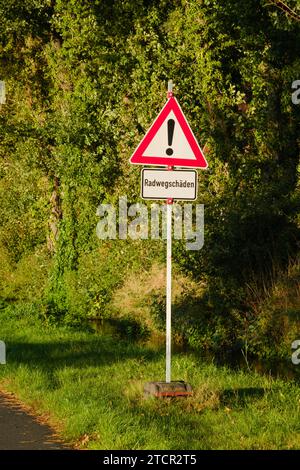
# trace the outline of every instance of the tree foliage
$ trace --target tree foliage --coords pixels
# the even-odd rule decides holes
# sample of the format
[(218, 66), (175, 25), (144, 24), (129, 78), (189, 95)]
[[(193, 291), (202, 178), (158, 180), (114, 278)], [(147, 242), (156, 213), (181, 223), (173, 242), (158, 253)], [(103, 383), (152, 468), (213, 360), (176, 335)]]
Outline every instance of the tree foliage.
[[(101, 315), (114, 289), (121, 284), (126, 272), (145, 268), (162, 255), (162, 244), (149, 241), (141, 243), (119, 241), (101, 242), (96, 238), (97, 206), (102, 202), (116, 203), (120, 195), (127, 195), (129, 203), (138, 200), (139, 170), (128, 165), (128, 158), (165, 101), (166, 82), (171, 77), (175, 83), (175, 92), (209, 161), (209, 169), (199, 175), (199, 203), (205, 203), (205, 246), (200, 252), (187, 252), (182, 243), (177, 243), (175, 255), (178, 265), (193, 278), (205, 281), (207, 288), (204, 301), (211, 315), (192, 314), (191, 324), (204, 320), (199, 335), (222, 328), (222, 339), (234, 343), (245, 325), (242, 320), (249, 309), (245, 289), (253, 280), (262, 279), (267, 283), (274, 265), (284, 266), (297, 254), (299, 234), (299, 130), (300, 108), (291, 102), (292, 82), (300, 78), (300, 40), (299, 23), (291, 16), (262, 0), (170, 0), (117, 0), (110, 2), (99, 0), (26, 0), (21, 1), (0, 0), (0, 78), (7, 83), (7, 103), (0, 108), (0, 208), (1, 213), (0, 248), (2, 263), (0, 282), (7, 298), (21, 298), (24, 294), (9, 278), (17, 269), (26, 277), (32, 255), (42, 256), (47, 272), (40, 287), (45, 314), (63, 318), (71, 322), (80, 322), (90, 314)], [(289, 8), (299, 15), (298, 2), (290, 0)]]

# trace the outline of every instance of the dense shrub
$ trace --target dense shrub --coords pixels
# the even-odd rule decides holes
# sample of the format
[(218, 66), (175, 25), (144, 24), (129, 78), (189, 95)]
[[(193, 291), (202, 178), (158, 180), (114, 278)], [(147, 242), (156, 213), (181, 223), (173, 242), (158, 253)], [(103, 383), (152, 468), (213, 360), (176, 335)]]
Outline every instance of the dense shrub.
[[(291, 99), (291, 83), (300, 77), (300, 39), (299, 24), (274, 6), (260, 0), (179, 0), (97, 1), (27, 0), (22, 2), (0, 0), (0, 78), (6, 81), (7, 103), (0, 108), (0, 212), (2, 224), (0, 228), (1, 288), (6, 296), (20, 300), (27, 290), (25, 282), (14, 288), (16, 269), (26, 277), (30, 267), (24, 260), (48, 250), (45, 260), (47, 271), (30, 295), (42, 294), (45, 315), (79, 324), (89, 316), (106, 317), (111, 315), (109, 304), (113, 292), (130, 272), (137, 274), (162, 256), (162, 244), (151, 241), (134, 242), (124, 241), (101, 242), (96, 238), (97, 207), (102, 201), (117, 204), (119, 195), (126, 195), (129, 203), (139, 200), (139, 169), (130, 167), (128, 158), (165, 101), (166, 82), (171, 77), (175, 83), (175, 92), (209, 161), (209, 170), (199, 173), (199, 203), (205, 204), (205, 246), (200, 252), (187, 252), (182, 243), (175, 243), (175, 261), (189, 277), (205, 282), (208, 290), (201, 300), (203, 315), (198, 316), (199, 308), (193, 307), (188, 326), (193, 343), (214, 347), (234, 347), (245, 328), (245, 312), (249, 312), (248, 285), (254, 280), (270, 281), (273, 266), (284, 268), (297, 253), (299, 236), (299, 132), (300, 106), (293, 105)], [(290, 0), (289, 5), (297, 11), (297, 2)], [(182, 299), (190, 305), (194, 299)]]

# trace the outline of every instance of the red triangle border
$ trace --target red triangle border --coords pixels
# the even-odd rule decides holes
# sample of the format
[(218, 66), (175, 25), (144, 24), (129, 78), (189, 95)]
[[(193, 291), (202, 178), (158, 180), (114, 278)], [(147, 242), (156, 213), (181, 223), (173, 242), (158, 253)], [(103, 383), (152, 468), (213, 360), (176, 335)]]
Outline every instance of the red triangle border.
[[(200, 168), (204, 169), (208, 167), (208, 165), (204, 155), (183, 113), (181, 108), (175, 97), (170, 97), (154, 122), (134, 152), (130, 160), (130, 164), (165, 166), (187, 167)], [(195, 160), (191, 159), (164, 157), (143, 156), (144, 152), (171, 111), (173, 111), (181, 127), (184, 134), (187, 139), (196, 158)]]

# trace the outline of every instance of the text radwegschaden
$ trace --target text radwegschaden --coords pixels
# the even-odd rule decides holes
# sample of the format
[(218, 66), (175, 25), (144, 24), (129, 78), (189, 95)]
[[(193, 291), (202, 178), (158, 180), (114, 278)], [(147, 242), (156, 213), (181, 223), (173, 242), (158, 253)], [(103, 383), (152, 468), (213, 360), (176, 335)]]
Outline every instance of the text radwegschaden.
[(145, 178), (144, 183), (145, 186), (154, 187), (162, 187), (166, 189), (166, 191), (169, 187), (186, 188), (193, 188), (195, 187), (195, 183), (181, 180), (169, 181), (167, 180), (163, 181), (159, 181), (155, 179), (151, 180)]

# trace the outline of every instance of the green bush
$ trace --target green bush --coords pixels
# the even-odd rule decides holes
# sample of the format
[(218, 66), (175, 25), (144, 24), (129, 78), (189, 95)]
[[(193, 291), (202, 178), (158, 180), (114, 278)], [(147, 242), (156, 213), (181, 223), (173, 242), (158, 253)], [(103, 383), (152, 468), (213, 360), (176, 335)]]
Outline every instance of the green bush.
[[(0, 259), (3, 263), (0, 278), (4, 299), (27, 300), (25, 284), (16, 280), (16, 272), (27, 278), (30, 255), (48, 249), (47, 276), (41, 275), (40, 285), (29, 291), (33, 298), (38, 290), (42, 295), (44, 315), (72, 324), (82, 324), (90, 317), (108, 318), (114, 315), (110, 303), (113, 293), (122, 283), (127, 275), (138, 271), (137, 267), (150, 265), (162, 257), (162, 245), (151, 241), (101, 241), (96, 238), (97, 206), (101, 203), (117, 204), (119, 196), (126, 195), (129, 203), (138, 201), (140, 171), (128, 164), (129, 157), (165, 101), (167, 79), (172, 78), (175, 83), (175, 92), (196, 136), (207, 155), (209, 166), (207, 171), (199, 173), (199, 196), (197, 202), (205, 204), (205, 245), (199, 252), (187, 252), (182, 243), (177, 243), (174, 252), (175, 262), (191, 278), (205, 282), (208, 292), (200, 299), (184, 299), (182, 305), (174, 306), (175, 329), (187, 336), (190, 343), (215, 350), (238, 347), (252, 321), (252, 308), (248, 295), (248, 285), (261, 279), (269, 286), (274, 265), (284, 269), (299, 249), (299, 128), (300, 108), (291, 103), (291, 83), (300, 76), (298, 24), (275, 7), (261, 0), (147, 1), (117, 0), (113, 2), (27, 0), (21, 4), (9, 0), (0, 1), (0, 76), (7, 84), (7, 103), (0, 108), (0, 217)], [(186, 305), (190, 313), (183, 321)], [(297, 9), (296, 2), (291, 0), (291, 7)]]

